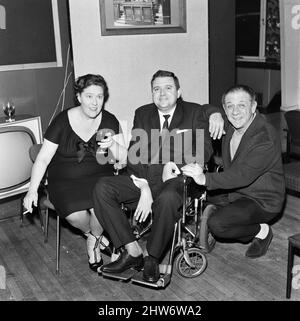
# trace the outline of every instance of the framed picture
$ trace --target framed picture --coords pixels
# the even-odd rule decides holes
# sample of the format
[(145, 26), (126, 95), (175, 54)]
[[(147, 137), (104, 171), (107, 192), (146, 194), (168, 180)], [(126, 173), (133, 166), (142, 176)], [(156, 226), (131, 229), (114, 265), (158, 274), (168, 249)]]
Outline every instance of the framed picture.
[(0, 71), (2, 71), (56, 67), (62, 67), (61, 45), (58, 12), (58, 0), (0, 0)]
[(101, 33), (103, 36), (120, 35), (148, 34), (171, 33), (182, 33), (186, 32), (186, 0), (105, 0), (99, 0), (101, 25)]

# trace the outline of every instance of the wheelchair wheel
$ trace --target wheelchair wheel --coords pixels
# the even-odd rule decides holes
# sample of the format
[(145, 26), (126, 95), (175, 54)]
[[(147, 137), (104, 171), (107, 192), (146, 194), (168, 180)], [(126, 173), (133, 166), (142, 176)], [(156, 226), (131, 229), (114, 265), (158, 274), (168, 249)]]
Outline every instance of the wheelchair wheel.
[(211, 252), (215, 245), (216, 241), (211, 233), (210, 233), (207, 222), (212, 213), (216, 210), (215, 206), (211, 204), (208, 204), (204, 210), (201, 221), (200, 228), (200, 248), (204, 251), (202, 252), (207, 253)]
[(187, 251), (190, 260), (194, 267), (191, 267), (187, 262), (182, 252), (176, 259), (176, 268), (179, 274), (182, 276), (186, 278), (193, 278), (198, 276), (203, 273), (207, 266), (207, 261), (206, 256), (202, 253), (200, 249), (196, 248), (188, 248)]

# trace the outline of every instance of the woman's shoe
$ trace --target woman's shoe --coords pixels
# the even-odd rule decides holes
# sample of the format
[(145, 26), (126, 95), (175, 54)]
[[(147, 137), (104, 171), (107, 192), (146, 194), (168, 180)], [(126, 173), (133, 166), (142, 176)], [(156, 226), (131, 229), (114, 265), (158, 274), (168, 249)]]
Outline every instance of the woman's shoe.
[(90, 232), (86, 234), (87, 236), (87, 251), (89, 259), (89, 266), (93, 271), (97, 272), (97, 269), (103, 265), (103, 260), (101, 256), (99, 245), (100, 245), (100, 240), (101, 236), (99, 237), (94, 236), (91, 232)]
[(111, 256), (113, 252), (113, 246), (111, 242), (102, 234), (99, 238), (99, 245), (100, 249), (102, 252), (110, 257), (112, 257)]
[(103, 263), (103, 260), (102, 257), (100, 262), (90, 263), (89, 261), (89, 265), (90, 269), (94, 271), (95, 272), (97, 272), (98, 268), (102, 267)]

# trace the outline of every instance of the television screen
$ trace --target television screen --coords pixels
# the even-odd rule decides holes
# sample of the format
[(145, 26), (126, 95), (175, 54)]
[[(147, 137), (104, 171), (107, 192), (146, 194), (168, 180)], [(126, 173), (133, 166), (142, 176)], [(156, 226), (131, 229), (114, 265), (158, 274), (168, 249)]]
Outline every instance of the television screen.
[(32, 166), (33, 164), (29, 155), (29, 150), (32, 145), (36, 143), (35, 137), (32, 131), (28, 128), (21, 126), (10, 126), (8, 127), (0, 128), (0, 194), (6, 192), (11, 191), (26, 184), (30, 179)]

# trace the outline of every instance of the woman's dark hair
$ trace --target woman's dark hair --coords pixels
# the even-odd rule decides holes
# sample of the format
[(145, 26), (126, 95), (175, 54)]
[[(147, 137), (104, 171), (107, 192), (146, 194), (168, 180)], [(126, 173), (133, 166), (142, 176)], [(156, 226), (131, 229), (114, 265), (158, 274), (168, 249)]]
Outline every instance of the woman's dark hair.
[(92, 85), (100, 86), (103, 90), (104, 98), (104, 104), (105, 104), (109, 97), (109, 93), (107, 84), (105, 80), (101, 75), (91, 74), (87, 74), (82, 76), (81, 76), (76, 79), (74, 84), (74, 88), (76, 100), (77, 102), (77, 94), (81, 94), (84, 90), (86, 88)]
[(152, 89), (153, 87), (153, 83), (156, 78), (163, 77), (170, 77), (174, 79), (175, 84), (177, 91), (180, 87), (179, 81), (177, 77), (173, 72), (162, 70), (158, 70), (152, 77), (151, 84)]
[(254, 103), (252, 102), (256, 101), (256, 94), (254, 90), (250, 87), (246, 85), (235, 85), (226, 90), (222, 96), (222, 103), (224, 106), (225, 102), (225, 97), (230, 93), (239, 92), (237, 91), (242, 91), (246, 93), (250, 96), (251, 103)]

